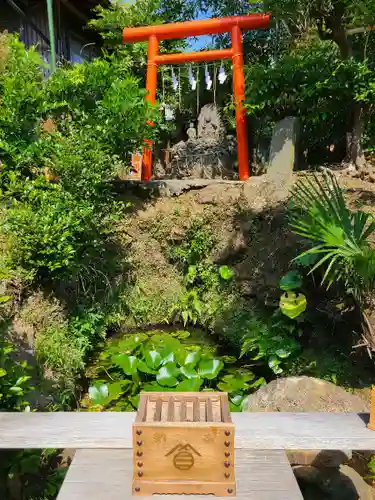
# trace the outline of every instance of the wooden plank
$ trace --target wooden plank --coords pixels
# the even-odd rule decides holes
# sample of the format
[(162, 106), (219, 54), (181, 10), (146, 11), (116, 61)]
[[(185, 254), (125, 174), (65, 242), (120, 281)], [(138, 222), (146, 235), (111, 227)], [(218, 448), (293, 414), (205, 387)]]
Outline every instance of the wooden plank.
[[(58, 500), (127, 500), (132, 498), (132, 458), (130, 450), (109, 450), (78, 450), (68, 471), (66, 478), (59, 494)], [(237, 500), (304, 500), (288, 462), (285, 452), (278, 450), (267, 451), (257, 450), (240, 450), (236, 452)], [(151, 500), (162, 500), (166, 496), (154, 495), (150, 497), (142, 497)], [(168, 500), (181, 500), (181, 495), (168, 495)], [(189, 495), (189, 500), (201, 500), (203, 496)]]
[[(259, 449), (343, 449), (362, 450), (375, 449), (375, 431), (369, 430), (366, 426), (369, 416), (348, 413), (272, 413), (233, 413), (232, 418), (236, 432), (236, 448)], [(55, 413), (0, 413), (0, 449), (45, 448), (130, 448), (132, 444), (132, 425), (135, 419), (135, 413), (57, 412)], [(182, 425), (178, 422), (169, 422), (168, 425)], [(195, 422), (197, 426), (206, 424)]]

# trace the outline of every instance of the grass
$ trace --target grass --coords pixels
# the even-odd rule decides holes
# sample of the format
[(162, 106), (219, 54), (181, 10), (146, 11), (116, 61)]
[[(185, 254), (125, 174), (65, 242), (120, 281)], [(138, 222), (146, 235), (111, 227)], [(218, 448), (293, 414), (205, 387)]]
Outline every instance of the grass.
[(81, 338), (74, 336), (70, 330), (67, 322), (61, 325), (49, 326), (38, 334), (36, 342), (36, 352), (38, 361), (44, 366), (46, 376), (59, 383), (59, 387), (69, 391), (74, 392), (76, 376), (83, 370), (85, 365), (84, 361), (87, 350), (87, 341)]

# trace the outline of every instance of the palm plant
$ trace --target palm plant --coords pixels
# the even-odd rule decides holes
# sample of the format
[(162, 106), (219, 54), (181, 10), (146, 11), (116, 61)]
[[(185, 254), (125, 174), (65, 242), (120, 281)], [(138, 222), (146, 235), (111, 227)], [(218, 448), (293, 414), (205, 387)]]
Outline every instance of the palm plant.
[(375, 350), (375, 340), (369, 319), (370, 315), (366, 309), (371, 305), (371, 295), (375, 282), (375, 249), (371, 242), (371, 237), (375, 231), (375, 220), (371, 214), (359, 211), (351, 211), (347, 206), (342, 192), (334, 174), (325, 169), (321, 175), (315, 175), (297, 182), (292, 191), (292, 206), (290, 224), (292, 229), (296, 234), (312, 241), (314, 245), (296, 258), (301, 262), (309, 262), (312, 266), (310, 273), (319, 268), (323, 268), (323, 275), (322, 282), (328, 288), (335, 282), (342, 282), (348, 292), (352, 295), (362, 311), (364, 322), (370, 334), (365, 338), (371, 337), (371, 345)]

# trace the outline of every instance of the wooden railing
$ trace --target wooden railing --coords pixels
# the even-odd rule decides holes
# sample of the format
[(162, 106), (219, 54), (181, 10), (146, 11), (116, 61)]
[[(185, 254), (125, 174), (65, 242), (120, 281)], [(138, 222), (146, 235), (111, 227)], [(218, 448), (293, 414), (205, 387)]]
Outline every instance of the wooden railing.
[[(135, 418), (135, 413), (95, 413), (77, 412), (59, 413), (0, 413), (0, 449), (71, 448), (77, 451), (59, 495), (59, 500), (124, 500), (131, 497), (132, 464), (132, 425)], [(301, 500), (302, 496), (287, 460), (284, 450), (302, 449), (307, 450), (375, 450), (375, 432), (367, 428), (369, 415), (348, 413), (233, 413), (232, 417), (235, 427), (236, 467), (238, 492), (236, 497), (258, 500)], [(169, 495), (167, 500), (174, 500), (174, 496)]]

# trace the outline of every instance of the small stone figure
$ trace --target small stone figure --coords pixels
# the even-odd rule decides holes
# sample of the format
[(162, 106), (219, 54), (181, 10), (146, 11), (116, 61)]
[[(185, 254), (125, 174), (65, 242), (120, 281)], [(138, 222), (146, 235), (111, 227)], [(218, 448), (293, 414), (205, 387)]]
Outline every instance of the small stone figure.
[(191, 122), (188, 129), (187, 128), (187, 132), (188, 140), (190, 140), (191, 141), (196, 139), (197, 137), (197, 133), (193, 123)]

